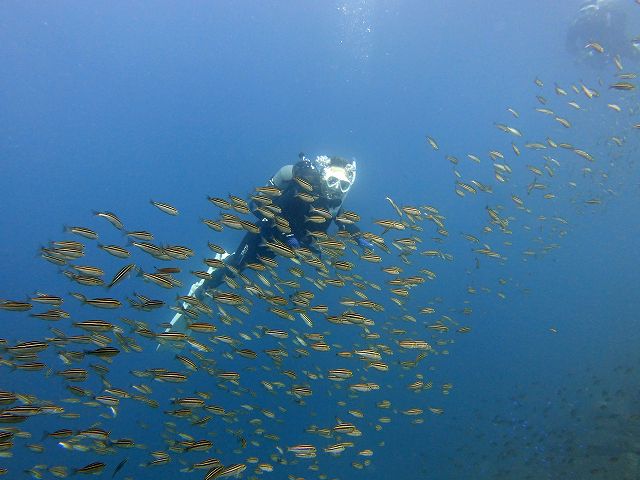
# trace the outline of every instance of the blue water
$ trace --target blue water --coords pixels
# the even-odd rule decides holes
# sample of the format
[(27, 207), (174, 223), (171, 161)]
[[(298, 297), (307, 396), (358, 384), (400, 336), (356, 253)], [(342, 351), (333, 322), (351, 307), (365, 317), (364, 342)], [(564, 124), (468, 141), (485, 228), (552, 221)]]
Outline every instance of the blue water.
[[(32, 433), (32, 439), (15, 439), (12, 458), (0, 458), (10, 478), (28, 478), (33, 465), (67, 465), (70, 471), (96, 460), (107, 462), (106, 479), (121, 459), (130, 458), (118, 477), (168, 478), (186, 465), (211, 456), (228, 463), (243, 463), (252, 455), (267, 463), (280, 446), (288, 462), (263, 477), (452, 479), (477, 478), (637, 478), (638, 396), (638, 309), (640, 305), (637, 134), (637, 94), (607, 89), (616, 76), (614, 66), (599, 71), (576, 65), (563, 48), (566, 30), (580, 2), (331, 1), (321, 2), (3, 2), (0, 6), (0, 202), (1, 299), (23, 300), (37, 291), (64, 295), (73, 320), (125, 316), (157, 326), (171, 318), (173, 311), (105, 313), (80, 306), (67, 292), (80, 290), (94, 297), (108, 294), (76, 286), (39, 257), (39, 248), (52, 240), (69, 239), (62, 226), (80, 225), (99, 230), (101, 243), (125, 244), (125, 238), (91, 210), (116, 212), (129, 230), (152, 230), (160, 243), (188, 245), (197, 252), (177, 277), (188, 285), (212, 241), (232, 251), (242, 235), (230, 229), (214, 234), (198, 221), (218, 215), (205, 196), (247, 195), (285, 164), (295, 162), (299, 152), (357, 157), (359, 174), (345, 206), (361, 214), (361, 229), (382, 233), (372, 221), (395, 216), (385, 197), (401, 205), (434, 205), (444, 217), (449, 235), (437, 244), (434, 224), (423, 221), (424, 232), (387, 233), (384, 237), (421, 236), (420, 251), (434, 248), (453, 255), (452, 262), (414, 254), (408, 272), (427, 267), (438, 275), (411, 296), (403, 313), (390, 300), (379, 265), (358, 262), (356, 272), (383, 286), (383, 292), (367, 291), (387, 308), (375, 321), (431, 339), (417, 310), (429, 304), (473, 331), (465, 335), (449, 332), (433, 338), (452, 341), (411, 371), (394, 363), (415, 358), (414, 352), (401, 352), (387, 333), (382, 340), (396, 351), (391, 372), (365, 370), (331, 352), (296, 359), (291, 341), (284, 367), (298, 372), (297, 384), (311, 383), (316, 393), (301, 407), (284, 390), (271, 395), (258, 384), (262, 378), (290, 383), (268, 360), (225, 359), (226, 346), (215, 343), (209, 356), (229, 369), (243, 370), (241, 383), (257, 393), (236, 396), (217, 389), (215, 379), (201, 372), (178, 386), (133, 377), (129, 371), (158, 367), (180, 369), (170, 354), (156, 354), (154, 343), (136, 336), (144, 352), (121, 354), (110, 367), (109, 383), (131, 391), (131, 384), (150, 384), (159, 409), (123, 398), (116, 418), (104, 418), (107, 409), (60, 402), (72, 396), (55, 372), (65, 368), (51, 347), (41, 358), (54, 372), (19, 372), (0, 366), (0, 389), (32, 394), (82, 414), (78, 420), (39, 415), (17, 426)], [(47, 438), (44, 453), (32, 453), (24, 444), (39, 443), (42, 432), (62, 428), (85, 429), (98, 422), (115, 437), (130, 437), (146, 447), (109, 454), (66, 451)], [(357, 445), (338, 457), (318, 452), (319, 471), (307, 470), (312, 460), (295, 460), (285, 447), (301, 443), (330, 444), (336, 441), (303, 433), (312, 424), (330, 428), (338, 417), (361, 424), (364, 436), (344, 439)], [(212, 392), (211, 402), (240, 412), (236, 423), (215, 419), (201, 429), (164, 414), (172, 397), (193, 395), (194, 390)], [(0, 311), (0, 336), (10, 343), (51, 337), (51, 325), (79, 335), (67, 319), (53, 324), (19, 313)], [(353, 396), (324, 380), (305, 380), (302, 371), (321, 372), (346, 365), (382, 386), (381, 391)], [(215, 441), (211, 452), (172, 453), (172, 463), (158, 467), (138, 467), (150, 459), (149, 451), (168, 449), (161, 435), (176, 441), (178, 431)], [(291, 326), (256, 301), (256, 311), (223, 333), (250, 333), (256, 324), (309, 332), (299, 319)], [(108, 293), (123, 300), (135, 291), (172, 303), (176, 294), (129, 278)], [(331, 331), (330, 343), (365, 348), (360, 329), (330, 325), (318, 316), (316, 331)], [(259, 417), (282, 441), (265, 440), (236, 454), (240, 438), (256, 439), (248, 419)], [(534, 177), (526, 165), (543, 166), (543, 154), (558, 160), (555, 176), (539, 178), (548, 189), (526, 193)], [(595, 157), (593, 164), (563, 148), (536, 151), (523, 147), (526, 142), (546, 142), (547, 137), (585, 150)], [(109, 278), (123, 263), (91, 247), (82, 263), (104, 267)], [(504, 184), (496, 181), (488, 151), (501, 150), (513, 171)], [(455, 195), (456, 170), (465, 182), (474, 179), (492, 187), (493, 193)], [(481, 232), (489, 222), (486, 206), (510, 218), (510, 234)], [(339, 313), (338, 298), (354, 294), (329, 287), (315, 299)], [(536, 95), (544, 96), (550, 108), (573, 124), (569, 130), (540, 112)], [(171, 218), (150, 206), (150, 198), (177, 206), (181, 215)], [(374, 449), (370, 465), (361, 470), (351, 466), (362, 448)], [(393, 411), (414, 407), (425, 408), (424, 425)], [(415, 394), (406, 388), (420, 373), (434, 388)], [(505, 258), (489, 259), (471, 250), (486, 243)], [(595, 100), (570, 90), (581, 82), (601, 93)], [(522, 139), (499, 131), (493, 123), (506, 123), (523, 131)], [(278, 344), (265, 338), (242, 346), (260, 351)], [(162, 264), (137, 252), (135, 261), (148, 269)], [(100, 393), (100, 378), (91, 370), (91, 380), (82, 386)], [(262, 408), (276, 412), (281, 423), (270, 421), (258, 411)], [(365, 419), (346, 418), (347, 408), (363, 410)], [(513, 194), (523, 199), (530, 213), (515, 208)], [(384, 263), (402, 266), (394, 248)], [(374, 403), (387, 398), (394, 409), (379, 410)], [(459, 234), (474, 234), (482, 243), (473, 245)], [(438, 152), (428, 146), (426, 134), (438, 140)], [(564, 98), (553, 91), (556, 82), (570, 94)], [(399, 319), (405, 313), (416, 315), (418, 324)], [(428, 406), (445, 408), (443, 416), (429, 413)], [(441, 384), (453, 383), (451, 394), (442, 395)], [(515, 157), (510, 142), (518, 143), (523, 155)], [(625, 140), (619, 148), (609, 139), (614, 135)], [(480, 165), (468, 160), (467, 153), (481, 157)], [(618, 103), (624, 111), (615, 112), (605, 104)], [(459, 158), (458, 166), (444, 159), (447, 154)], [(376, 430), (380, 416), (393, 418)], [(176, 430), (167, 432), (166, 421), (176, 422)], [(636, 72), (640, 65), (628, 64), (625, 71)], [(104, 362), (91, 358), (76, 366)], [(566, 104), (577, 100), (580, 111)]]

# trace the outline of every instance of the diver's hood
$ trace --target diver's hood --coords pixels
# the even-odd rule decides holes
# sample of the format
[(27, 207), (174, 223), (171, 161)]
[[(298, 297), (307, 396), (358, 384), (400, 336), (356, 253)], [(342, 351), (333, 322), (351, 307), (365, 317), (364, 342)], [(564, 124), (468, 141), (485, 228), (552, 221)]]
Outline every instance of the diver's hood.
[(336, 157), (329, 158), (323, 155), (315, 158), (313, 163), (320, 176), (320, 183), (321, 195), (326, 198), (332, 200), (338, 200), (342, 201), (348, 193), (356, 178), (356, 162), (354, 158), (350, 161)]

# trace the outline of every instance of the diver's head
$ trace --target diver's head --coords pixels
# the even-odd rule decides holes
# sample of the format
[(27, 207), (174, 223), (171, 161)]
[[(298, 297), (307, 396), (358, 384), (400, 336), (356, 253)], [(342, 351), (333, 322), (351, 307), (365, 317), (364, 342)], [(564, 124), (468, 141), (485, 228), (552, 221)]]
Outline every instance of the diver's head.
[(342, 201), (348, 193), (356, 178), (356, 163), (355, 159), (350, 160), (340, 157), (329, 157), (322, 155), (316, 157), (312, 162), (320, 177), (320, 194), (324, 197), (330, 200), (338, 200)]

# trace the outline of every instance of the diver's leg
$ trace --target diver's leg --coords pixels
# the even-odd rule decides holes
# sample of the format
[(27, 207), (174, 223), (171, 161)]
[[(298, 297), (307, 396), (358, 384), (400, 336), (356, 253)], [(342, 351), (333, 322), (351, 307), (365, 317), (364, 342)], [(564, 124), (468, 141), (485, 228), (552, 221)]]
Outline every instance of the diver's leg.
[(205, 300), (204, 292), (208, 290), (216, 289), (223, 283), (225, 275), (233, 275), (231, 271), (225, 265), (229, 265), (235, 267), (237, 255), (235, 254), (229, 254), (224, 260), (225, 266), (213, 269), (211, 272), (211, 277), (205, 280), (196, 292), (196, 297), (201, 300)]
[(252, 233), (247, 233), (242, 240), (234, 253), (228, 256), (225, 260), (225, 268), (219, 268), (212, 272), (212, 278), (204, 282), (198, 296), (201, 300), (206, 299), (204, 292), (218, 288), (224, 281), (225, 275), (233, 277), (235, 273), (243, 270), (247, 264), (255, 260), (259, 246), (260, 236)]
[[(226, 266), (221, 268), (209, 269), (212, 278), (206, 279), (202, 279), (194, 283), (191, 287), (188, 293), (189, 296), (195, 296), (198, 300), (206, 302), (209, 298), (205, 295), (206, 291), (214, 289), (223, 283), (226, 274), (232, 275), (231, 271)], [(170, 323), (170, 327), (165, 330), (170, 331), (186, 332), (189, 322), (187, 316), (180, 312), (175, 314)], [(234, 254), (223, 254), (225, 255), (216, 254), (215, 258), (222, 260), (228, 265), (235, 267), (238, 261), (238, 255)], [(242, 249), (246, 239), (246, 235), (238, 248)], [(188, 305), (183, 305), (184, 309)]]
[(247, 233), (243, 239), (236, 252), (237, 257), (234, 266), (240, 271), (244, 270), (247, 264), (256, 261), (258, 253), (261, 253), (262, 247), (259, 246), (261, 238), (259, 234)]
[[(242, 271), (248, 263), (256, 261), (258, 252), (262, 254), (263, 247), (260, 247), (260, 235), (247, 233), (239, 245), (235, 253), (228, 255), (224, 258), (225, 264), (233, 269), (225, 267), (215, 269), (211, 272), (212, 278), (205, 280), (201, 280), (193, 284), (188, 294), (196, 297), (202, 301), (206, 301), (210, 298), (205, 295), (207, 291), (218, 288), (223, 282), (225, 275), (233, 276), (233, 270), (238, 271)], [(171, 326), (167, 330), (182, 332), (186, 332), (189, 323), (187, 316), (181, 313), (177, 313), (170, 322)]]
[[(192, 284), (187, 294), (189, 296), (195, 297), (201, 301), (205, 300), (204, 294), (207, 289), (217, 287), (223, 280), (226, 268), (211, 269), (210, 267), (209, 272), (212, 276), (209, 280), (201, 279)], [(174, 316), (170, 322), (170, 326), (164, 331), (175, 331), (185, 333), (189, 324), (187, 316), (180, 311), (174, 315)], [(229, 254), (221, 255), (217, 254), (216, 258), (225, 261), (234, 256)], [(181, 307), (186, 308), (189, 306), (184, 302), (182, 302)]]

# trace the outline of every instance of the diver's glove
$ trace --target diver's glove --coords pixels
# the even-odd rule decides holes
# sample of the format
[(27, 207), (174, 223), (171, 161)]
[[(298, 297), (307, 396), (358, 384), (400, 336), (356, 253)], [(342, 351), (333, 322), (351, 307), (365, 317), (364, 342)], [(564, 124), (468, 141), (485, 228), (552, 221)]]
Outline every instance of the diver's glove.
[(370, 250), (374, 250), (374, 244), (363, 237), (361, 236), (356, 239), (357, 244), (361, 247), (361, 248)]
[(286, 235), (285, 236), (285, 242), (290, 248), (294, 249), (298, 249), (302, 246), (301, 245), (297, 238), (291, 233)]

